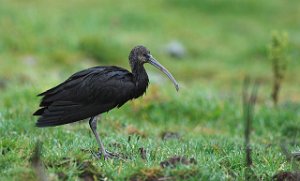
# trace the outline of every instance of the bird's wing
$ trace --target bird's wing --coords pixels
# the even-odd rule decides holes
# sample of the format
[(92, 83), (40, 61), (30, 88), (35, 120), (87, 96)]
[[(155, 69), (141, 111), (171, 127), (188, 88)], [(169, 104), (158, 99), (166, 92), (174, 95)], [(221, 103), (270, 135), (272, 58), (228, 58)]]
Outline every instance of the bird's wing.
[(39, 96), (50, 96), (63, 91), (67, 89), (73, 88), (72, 87), (77, 85), (84, 79), (90, 75), (94, 74), (95, 73), (100, 72), (105, 70), (105, 67), (103, 67), (97, 66), (99, 67), (94, 67), (80, 71), (76, 73), (71, 76), (65, 81), (58, 85), (38, 95)]
[(102, 67), (95, 67), (78, 72), (73, 75), (64, 82), (59, 85), (40, 94), (40, 96), (43, 96), (40, 106), (42, 107), (33, 114), (36, 115), (41, 115), (36, 126), (51, 126), (65, 124), (73, 122), (97, 115), (98, 114), (108, 111), (113, 108), (121, 105), (128, 100), (132, 98), (133, 88), (134, 90), (134, 84), (132, 80), (132, 74), (127, 70), (117, 67)]

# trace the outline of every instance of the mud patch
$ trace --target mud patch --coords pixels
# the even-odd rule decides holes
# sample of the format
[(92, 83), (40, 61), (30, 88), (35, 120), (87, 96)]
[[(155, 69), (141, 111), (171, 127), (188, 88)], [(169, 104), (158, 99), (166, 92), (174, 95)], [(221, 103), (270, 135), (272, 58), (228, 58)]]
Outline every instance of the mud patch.
[(187, 180), (195, 178), (194, 180), (200, 178), (201, 176), (200, 172), (196, 169), (192, 169), (176, 170), (176, 169), (165, 172), (160, 168), (158, 168), (154, 167), (156, 168), (152, 168), (142, 169), (140, 170), (136, 173), (131, 176), (128, 180), (133, 181), (168, 181), (183, 180)]
[(161, 139), (164, 140), (179, 139), (181, 139), (181, 137), (179, 133), (175, 132), (171, 132), (165, 131), (166, 132), (162, 132), (161, 135)]
[(178, 165), (189, 165), (193, 164), (196, 165), (197, 163), (197, 161), (193, 158), (188, 159), (187, 157), (183, 156), (176, 156), (172, 157), (160, 163), (160, 166), (163, 168), (169, 167), (173, 168), (177, 166)]
[(129, 179), (131, 181), (152, 181), (165, 180), (169, 180), (165, 177), (164, 177), (162, 172), (160, 168), (148, 168), (146, 169), (142, 169), (136, 173), (132, 175)]
[(289, 172), (285, 171), (287, 172), (280, 172), (276, 174), (272, 177), (272, 180), (277, 181), (299, 181), (300, 179), (300, 172)]

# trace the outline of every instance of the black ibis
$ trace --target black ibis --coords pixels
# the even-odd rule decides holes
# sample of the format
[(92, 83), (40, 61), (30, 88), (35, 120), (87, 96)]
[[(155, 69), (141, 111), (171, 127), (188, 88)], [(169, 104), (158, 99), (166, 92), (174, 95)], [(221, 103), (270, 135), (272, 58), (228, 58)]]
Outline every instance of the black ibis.
[(36, 123), (36, 127), (45, 127), (62, 125), (89, 118), (89, 124), (92, 131), (95, 136), (100, 149), (99, 154), (103, 156), (105, 160), (116, 155), (107, 151), (104, 146), (97, 132), (97, 120), (100, 116), (99, 115), (116, 107), (120, 107), (128, 101), (140, 97), (145, 93), (149, 83), (148, 76), (144, 67), (144, 63), (149, 63), (160, 70), (167, 75), (169, 79), (173, 82), (177, 91), (179, 90), (178, 84), (169, 71), (165, 68), (152, 56), (147, 48), (143, 46), (136, 46), (131, 51), (129, 55), (129, 60), (131, 71), (115, 66), (99, 66), (86, 69), (78, 72), (74, 74), (62, 83), (38, 95), (39, 96), (43, 96), (40, 104), (40, 108), (32, 115), (40, 116), (39, 117)]

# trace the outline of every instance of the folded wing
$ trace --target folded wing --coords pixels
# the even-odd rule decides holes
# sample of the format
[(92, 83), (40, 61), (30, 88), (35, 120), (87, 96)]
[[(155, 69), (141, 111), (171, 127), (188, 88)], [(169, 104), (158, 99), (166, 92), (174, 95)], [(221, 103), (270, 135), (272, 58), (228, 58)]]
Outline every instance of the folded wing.
[(54, 126), (71, 123), (77, 121), (97, 115), (101, 113), (106, 112), (117, 106), (119, 107), (123, 105), (127, 100), (132, 99), (134, 90), (134, 84), (132, 78), (132, 74), (128, 71), (122, 68), (116, 67), (108, 67), (100, 66), (84, 70), (76, 73), (64, 82), (55, 87), (44, 92), (38, 96), (43, 96), (40, 104), (41, 108), (34, 113), (34, 115), (40, 116), (36, 124), (39, 127)]

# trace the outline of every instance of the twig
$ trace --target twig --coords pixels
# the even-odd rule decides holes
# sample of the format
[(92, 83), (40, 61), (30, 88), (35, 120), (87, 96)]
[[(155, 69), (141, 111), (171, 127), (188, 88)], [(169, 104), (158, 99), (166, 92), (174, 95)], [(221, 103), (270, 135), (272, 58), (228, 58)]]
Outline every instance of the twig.
[[(254, 112), (254, 107), (257, 99), (258, 85), (258, 81), (255, 81), (249, 96), (248, 92), (250, 88), (249, 89), (250, 82), (251, 84), (249, 77), (247, 77), (244, 79), (243, 90), (243, 109), (245, 125), (244, 135), (245, 137), (245, 153), (246, 163), (246, 167), (247, 167), (249, 171), (253, 163), (251, 156), (251, 151), (252, 153), (250, 142), (250, 135), (252, 127), (252, 124)], [(246, 174), (246, 178), (248, 181), (250, 177), (249, 172), (247, 176)]]

